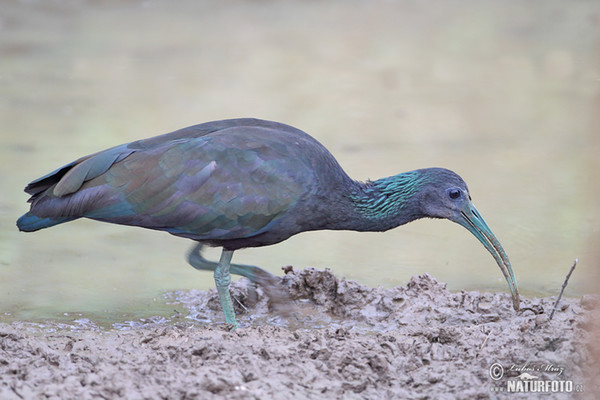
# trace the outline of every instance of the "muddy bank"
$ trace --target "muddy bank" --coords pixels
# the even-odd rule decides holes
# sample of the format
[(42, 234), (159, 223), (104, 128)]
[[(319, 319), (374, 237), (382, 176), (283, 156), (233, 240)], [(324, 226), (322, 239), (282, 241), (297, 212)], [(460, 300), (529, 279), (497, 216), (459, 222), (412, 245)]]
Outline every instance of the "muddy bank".
[(255, 288), (244, 280), (234, 283), (232, 290), (242, 328), (232, 333), (224, 324), (215, 291), (195, 291), (171, 293), (168, 300), (182, 304), (190, 313), (174, 315), (170, 318), (115, 324), (112, 330), (100, 328), (93, 321), (79, 320), (71, 324), (14, 322), (0, 325), (0, 399), (41, 398), (149, 398), (197, 399), (412, 398), (506, 398), (531, 396), (505, 392), (510, 388), (518, 390), (533, 387), (531, 381), (552, 381), (570, 393), (551, 393), (543, 398), (593, 398), (600, 388), (596, 373), (599, 369), (587, 344), (598, 331), (598, 318), (591, 317), (599, 302), (597, 297), (585, 296), (580, 299), (563, 299), (552, 321), (547, 321), (555, 298), (522, 299), (522, 312), (514, 313), (508, 293), (449, 292), (444, 284), (427, 275), (415, 277), (405, 287), (373, 288), (335, 277), (331, 272), (308, 268), (302, 271), (289, 270), (272, 296), (289, 297), (288, 301), (270, 301), (261, 288)]

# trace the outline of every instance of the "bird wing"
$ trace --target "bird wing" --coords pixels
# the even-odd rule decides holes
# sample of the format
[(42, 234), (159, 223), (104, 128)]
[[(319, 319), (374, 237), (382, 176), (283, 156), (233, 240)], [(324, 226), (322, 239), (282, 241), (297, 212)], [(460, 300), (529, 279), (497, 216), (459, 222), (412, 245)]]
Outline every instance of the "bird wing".
[[(120, 146), (83, 158), (57, 170), (62, 177), (52, 185), (49, 176), (43, 177), (28, 186), (33, 196), (32, 213), (46, 217), (86, 217), (103, 221), (167, 231), (174, 234), (199, 239), (226, 239), (250, 237), (264, 232), (298, 201), (313, 191), (311, 170), (295, 152), (298, 146), (291, 145), (275, 130), (258, 126), (244, 127), (234, 126), (197, 137), (171, 137), (161, 142), (155, 138)], [(45, 185), (46, 189), (42, 194), (39, 188)]]
[(115, 163), (130, 155), (134, 151), (149, 150), (175, 140), (199, 138), (219, 130), (237, 127), (256, 126), (292, 132), (298, 130), (290, 126), (274, 122), (248, 118), (226, 120), (209, 122), (184, 128), (173, 132), (121, 145), (86, 156), (82, 157), (51, 172), (29, 183), (24, 191), (33, 196), (28, 200), (32, 203), (37, 195), (56, 185), (60, 187), (54, 190), (54, 194), (59, 197), (77, 191), (85, 181), (95, 178), (105, 172)]

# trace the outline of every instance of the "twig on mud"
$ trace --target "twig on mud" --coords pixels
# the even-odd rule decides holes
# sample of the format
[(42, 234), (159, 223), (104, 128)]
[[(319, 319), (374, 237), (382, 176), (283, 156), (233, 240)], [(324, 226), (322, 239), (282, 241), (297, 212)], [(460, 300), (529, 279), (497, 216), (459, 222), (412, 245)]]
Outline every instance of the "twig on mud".
[(247, 312), (248, 312), (248, 308), (244, 306), (244, 305), (237, 297), (233, 297), (234, 300)]
[(578, 259), (576, 258), (570, 270), (565, 279), (558, 297), (550, 314), (549, 319), (550, 320), (552, 319), (555, 312), (557, 308), (559, 302), (567, 285), (568, 281), (578, 262)]
[(489, 337), (491, 334), (493, 330), (494, 329), (490, 329), (490, 330), (482, 343), (480, 347), (480, 350), (484, 347), (487, 342)]

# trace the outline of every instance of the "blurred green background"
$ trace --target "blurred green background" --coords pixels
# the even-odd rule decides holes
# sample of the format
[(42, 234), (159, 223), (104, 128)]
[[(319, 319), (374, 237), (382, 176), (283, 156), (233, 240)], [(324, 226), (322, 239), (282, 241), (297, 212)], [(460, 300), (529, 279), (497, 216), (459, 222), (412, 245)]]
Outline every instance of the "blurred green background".
[[(307, 1), (141, 1), (7, 0), (0, 7), (0, 303), (4, 319), (60, 318), (75, 313), (111, 320), (152, 315), (172, 309), (164, 304), (162, 293), (174, 289), (214, 287), (211, 274), (194, 271), (183, 258), (191, 242), (167, 234), (82, 220), (32, 234), (18, 233), (14, 221), (28, 209), (25, 184), (74, 159), (111, 146), (211, 120), (248, 116), (281, 121), (307, 131), (330, 149), (351, 176), (364, 181), (418, 168), (440, 165), (457, 171), (468, 183), (475, 203), (511, 257), (522, 294), (529, 295), (556, 295), (575, 256), (581, 260), (566, 293), (571, 296), (593, 291), (600, 257), (599, 211), (600, 131), (600, 4), (595, 1)], [(468, 231), (446, 221), (417, 221), (386, 233), (307, 232), (275, 246), (236, 252), (234, 262), (257, 264), (279, 275), (281, 265), (331, 267), (336, 274), (373, 286), (404, 285), (412, 275), (428, 272), (454, 289), (509, 290), (492, 257)]]

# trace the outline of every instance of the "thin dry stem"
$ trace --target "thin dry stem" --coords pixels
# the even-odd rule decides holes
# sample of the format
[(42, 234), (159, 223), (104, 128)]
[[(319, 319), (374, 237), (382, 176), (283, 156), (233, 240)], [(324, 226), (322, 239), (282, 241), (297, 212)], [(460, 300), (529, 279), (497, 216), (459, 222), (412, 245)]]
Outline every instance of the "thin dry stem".
[(576, 258), (572, 266), (563, 283), (561, 290), (557, 299), (550, 314), (549, 319), (550, 320), (552, 319), (555, 312), (557, 308), (564, 291), (568, 283), (568, 281), (578, 262), (578, 259)]

